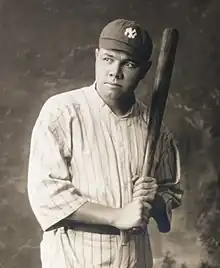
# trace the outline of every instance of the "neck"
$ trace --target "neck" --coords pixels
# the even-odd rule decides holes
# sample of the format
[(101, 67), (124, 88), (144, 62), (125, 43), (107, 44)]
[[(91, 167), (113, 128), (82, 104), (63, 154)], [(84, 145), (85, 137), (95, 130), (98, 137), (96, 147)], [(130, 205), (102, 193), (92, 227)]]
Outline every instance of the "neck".
[(119, 99), (115, 100), (107, 100), (103, 99), (105, 102), (109, 107), (112, 111), (114, 113), (118, 116), (122, 116), (129, 112), (130, 108), (131, 109), (135, 102), (135, 96), (133, 92), (132, 94), (128, 96), (124, 96)]
[(105, 98), (105, 96), (97, 89), (97, 85), (95, 83), (95, 89), (99, 96), (112, 111), (112, 112), (118, 116), (122, 116), (128, 113), (131, 109), (135, 102), (136, 101), (134, 92), (130, 92), (132, 93), (126, 95), (122, 95), (119, 99), (113, 99)]

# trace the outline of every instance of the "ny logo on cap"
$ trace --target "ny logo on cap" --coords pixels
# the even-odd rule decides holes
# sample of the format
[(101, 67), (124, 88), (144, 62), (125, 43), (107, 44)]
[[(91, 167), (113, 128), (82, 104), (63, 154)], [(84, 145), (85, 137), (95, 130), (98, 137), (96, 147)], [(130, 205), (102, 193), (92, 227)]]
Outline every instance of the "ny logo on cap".
[(129, 38), (133, 39), (137, 36), (137, 32), (135, 28), (134, 30), (132, 27), (130, 27), (126, 29), (124, 33), (124, 35), (128, 37)]

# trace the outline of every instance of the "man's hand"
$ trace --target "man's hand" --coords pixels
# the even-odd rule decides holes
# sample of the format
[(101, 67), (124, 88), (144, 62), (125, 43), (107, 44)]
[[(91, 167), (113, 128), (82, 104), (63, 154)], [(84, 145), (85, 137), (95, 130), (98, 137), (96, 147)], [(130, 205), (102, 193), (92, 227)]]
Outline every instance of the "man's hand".
[(142, 200), (142, 201), (151, 203), (155, 198), (155, 197), (157, 190), (158, 187), (156, 179), (151, 177), (141, 177), (135, 176), (132, 180), (134, 186), (133, 189), (133, 200), (137, 199)]
[(116, 213), (116, 215), (114, 223), (115, 227), (116, 227), (122, 230), (125, 230), (137, 227), (145, 228), (145, 225), (148, 223), (150, 215), (150, 211), (152, 207), (151, 203), (154, 199), (157, 191), (158, 186), (155, 178), (147, 177), (141, 177), (135, 176), (132, 180), (134, 186), (133, 191), (132, 201), (123, 208), (119, 209)]
[[(129, 203), (124, 207), (116, 210), (114, 217), (113, 227), (114, 226), (121, 230), (126, 230), (131, 229), (135, 227), (139, 227), (144, 228), (145, 223), (143, 226), (143, 222), (148, 222), (149, 218), (149, 216), (148, 212), (151, 208), (151, 205), (140, 198), (136, 198), (136, 199)], [(148, 210), (147, 211), (143, 208), (148, 208)]]
[(141, 177), (135, 176), (132, 180), (134, 185), (133, 190), (133, 200), (141, 200), (142, 202), (142, 213), (144, 216), (142, 220), (142, 224), (141, 225), (142, 229), (146, 229), (146, 225), (149, 221), (151, 208), (152, 208), (152, 203), (155, 198), (158, 186), (157, 183), (156, 179), (151, 177)]

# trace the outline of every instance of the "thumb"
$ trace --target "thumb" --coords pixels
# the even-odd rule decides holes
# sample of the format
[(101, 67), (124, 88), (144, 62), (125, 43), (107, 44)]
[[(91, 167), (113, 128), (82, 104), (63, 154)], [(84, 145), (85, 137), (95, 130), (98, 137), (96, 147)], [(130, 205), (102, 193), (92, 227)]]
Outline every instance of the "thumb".
[(132, 183), (134, 184), (139, 178), (138, 174), (137, 176), (136, 174), (132, 179)]

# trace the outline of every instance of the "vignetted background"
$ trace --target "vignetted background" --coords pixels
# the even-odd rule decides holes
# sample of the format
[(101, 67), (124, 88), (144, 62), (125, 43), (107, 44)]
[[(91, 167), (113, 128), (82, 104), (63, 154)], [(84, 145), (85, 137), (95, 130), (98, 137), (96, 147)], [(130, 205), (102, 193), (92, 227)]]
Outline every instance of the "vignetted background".
[(94, 51), (100, 31), (107, 22), (116, 18), (126, 18), (136, 20), (147, 28), (152, 36), (155, 47), (153, 57), (154, 64), (149, 74), (138, 89), (137, 94), (142, 101), (147, 102), (152, 91), (155, 69), (162, 33), (165, 27), (176, 27), (180, 33), (180, 40), (177, 51), (175, 66), (165, 118), (166, 123), (174, 133), (179, 145), (182, 165), (182, 179), (185, 191), (183, 206), (175, 211), (172, 233), (160, 237), (152, 226), (152, 239), (155, 258), (162, 258), (168, 250), (173, 268), (183, 263), (193, 268), (203, 259), (220, 267), (220, 233), (219, 229), (220, 219), (219, 213), (220, 199), (220, 126), (219, 122), (220, 106), (220, 37), (219, 32), (220, 18), (220, 2), (216, 0), (101, 0), (83, 0), (79, 1), (69, 0), (0, 0), (0, 268), (40, 268), (39, 248), (41, 230), (33, 215), (28, 202), (26, 186), (29, 148), (31, 131), (39, 111), (45, 100), (51, 95), (94, 82)]

